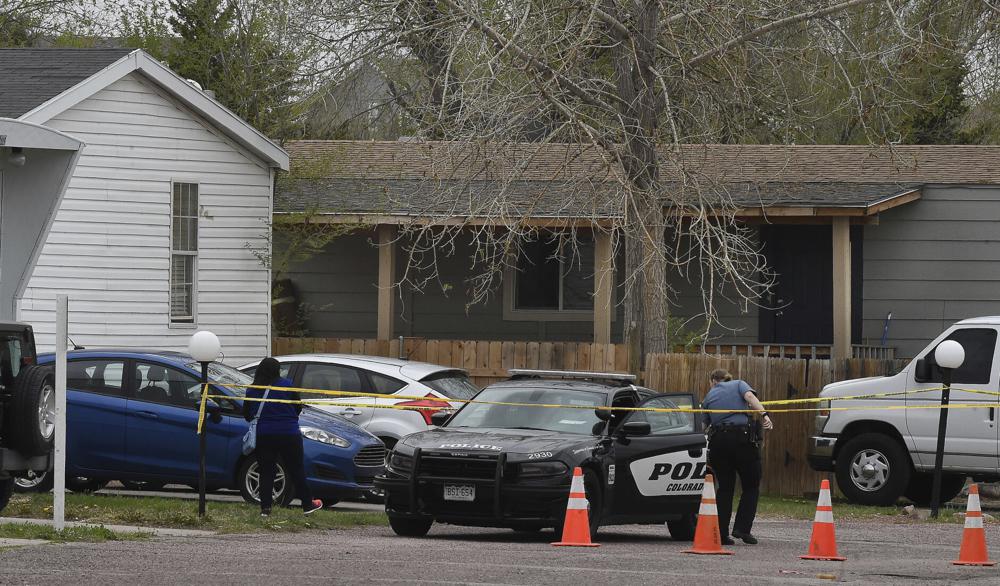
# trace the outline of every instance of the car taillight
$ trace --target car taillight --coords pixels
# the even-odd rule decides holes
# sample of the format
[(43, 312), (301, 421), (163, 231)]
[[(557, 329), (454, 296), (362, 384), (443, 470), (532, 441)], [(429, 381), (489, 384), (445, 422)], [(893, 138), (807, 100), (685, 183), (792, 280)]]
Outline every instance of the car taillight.
[(447, 400), (437, 398), (433, 395), (428, 394), (427, 399), (408, 401), (396, 404), (401, 407), (411, 407), (422, 415), (427, 425), (432, 425), (432, 415), (437, 412), (445, 409), (449, 409), (450, 405)]
[(21, 358), (21, 362), (22, 366), (29, 366), (34, 364), (36, 359), (32, 356), (22, 356)]

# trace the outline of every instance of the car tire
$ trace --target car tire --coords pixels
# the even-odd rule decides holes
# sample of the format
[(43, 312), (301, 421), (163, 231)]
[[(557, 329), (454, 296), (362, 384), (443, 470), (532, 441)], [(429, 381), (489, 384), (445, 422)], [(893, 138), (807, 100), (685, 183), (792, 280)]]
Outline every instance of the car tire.
[(389, 515), (389, 521), (390, 527), (396, 535), (406, 537), (423, 537), (427, 535), (433, 523), (433, 519), (416, 519)]
[(55, 395), (54, 378), (51, 368), (37, 365), (30, 365), (20, 371), (12, 386), (10, 402), (5, 410), (5, 436), (12, 447), (26, 457), (33, 457), (47, 454), (52, 451), (55, 422)]
[(913, 472), (912, 465), (908, 454), (900, 443), (893, 438), (881, 433), (864, 433), (849, 440), (838, 453), (835, 470), (836, 479), (840, 489), (850, 502), (865, 505), (892, 506), (901, 497), (908, 486)]
[(13, 491), (20, 493), (24, 493), (47, 492), (53, 488), (53, 474), (49, 471), (30, 471), (22, 475), (17, 475), (13, 477), (14, 484)]
[[(588, 502), (588, 519), (590, 526), (590, 535), (592, 540), (595, 540), (601, 523), (601, 513), (603, 505), (603, 492), (601, 483), (598, 474), (591, 469), (584, 469), (584, 482), (585, 492)], [(565, 513), (559, 518), (559, 524), (555, 529), (557, 540), (562, 541), (562, 534), (565, 524)], [(566, 510), (564, 506), (562, 510)]]
[(697, 513), (693, 512), (680, 519), (667, 521), (667, 526), (672, 539), (675, 541), (693, 541), (697, 522)]
[[(928, 507), (931, 502), (933, 486), (933, 475), (924, 473), (914, 473), (903, 495), (919, 507)], [(940, 503), (944, 504), (956, 498), (962, 491), (966, 482), (966, 476), (958, 474), (942, 474), (941, 482)]]
[[(254, 454), (244, 460), (237, 475), (238, 487), (243, 498), (247, 503), (259, 505), (259, 464)], [(283, 465), (279, 458), (277, 465), (276, 478), (274, 485), (275, 491), (273, 501), (273, 506), (287, 506), (292, 499), (294, 489), (290, 480), (285, 477)]]
[(14, 491), (14, 477), (8, 478), (0, 478), (0, 512), (7, 506)]

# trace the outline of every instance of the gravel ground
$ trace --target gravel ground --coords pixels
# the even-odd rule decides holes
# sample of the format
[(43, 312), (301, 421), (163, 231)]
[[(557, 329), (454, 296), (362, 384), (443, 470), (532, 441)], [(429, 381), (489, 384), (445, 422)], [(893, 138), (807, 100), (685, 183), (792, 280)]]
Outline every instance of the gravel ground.
[[(961, 525), (909, 524), (882, 526), (876, 523), (844, 522), (837, 525), (840, 552), (848, 562), (816, 562), (797, 559), (806, 549), (811, 523), (792, 521), (762, 521), (754, 528), (761, 544), (731, 546), (734, 556), (697, 556), (680, 553), (689, 545), (670, 541), (665, 528), (630, 526), (601, 529), (601, 548), (556, 548), (549, 546), (551, 532), (527, 536), (506, 531), (436, 525), (427, 539), (396, 538), (388, 528), (374, 527), (320, 533), (182, 538), (168, 537), (145, 542), (80, 543), (30, 546), (0, 551), (0, 584), (162, 584), (415, 583), (437, 583), (582, 585), (602, 582), (621, 584), (662, 584), (687, 580), (699, 584), (827, 584), (831, 581), (886, 584), (927, 582), (979, 584), (1000, 584), (1000, 568), (962, 568), (949, 563), (957, 556), (962, 530)], [(1000, 556), (1000, 527), (994, 524), (986, 529), (994, 560)]]

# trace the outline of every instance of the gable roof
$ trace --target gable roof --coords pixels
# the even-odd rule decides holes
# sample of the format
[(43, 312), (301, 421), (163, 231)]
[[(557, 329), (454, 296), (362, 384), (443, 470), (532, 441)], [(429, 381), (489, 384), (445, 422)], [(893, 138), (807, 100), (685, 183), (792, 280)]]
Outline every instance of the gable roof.
[[(12, 103), (10, 116), (26, 121), (42, 124), (86, 99), (128, 74), (138, 72), (239, 144), (273, 167), (288, 169), (289, 161), (288, 153), (220, 103), (182, 78), (142, 50), (100, 49), (2, 49), (0, 53), (0, 102), (6, 100)], [(7, 84), (8, 76), (25, 81), (25, 85)]]
[(70, 88), (129, 54), (130, 49), (96, 49), (92, 50), (70, 49), (0, 49), (0, 96), (0, 117), (17, 118)]

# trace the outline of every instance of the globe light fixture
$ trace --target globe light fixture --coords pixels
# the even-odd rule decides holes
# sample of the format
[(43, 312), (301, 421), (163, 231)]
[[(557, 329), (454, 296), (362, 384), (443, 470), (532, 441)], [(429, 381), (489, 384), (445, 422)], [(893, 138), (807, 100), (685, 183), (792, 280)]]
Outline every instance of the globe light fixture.
[(954, 340), (946, 340), (937, 346), (935, 350), (935, 362), (942, 368), (954, 369), (958, 368), (964, 363), (965, 355), (964, 347), (958, 342)]
[(188, 347), (188, 352), (197, 362), (212, 362), (219, 356), (221, 349), (221, 344), (217, 336), (213, 333), (209, 331), (199, 331), (191, 336)]

